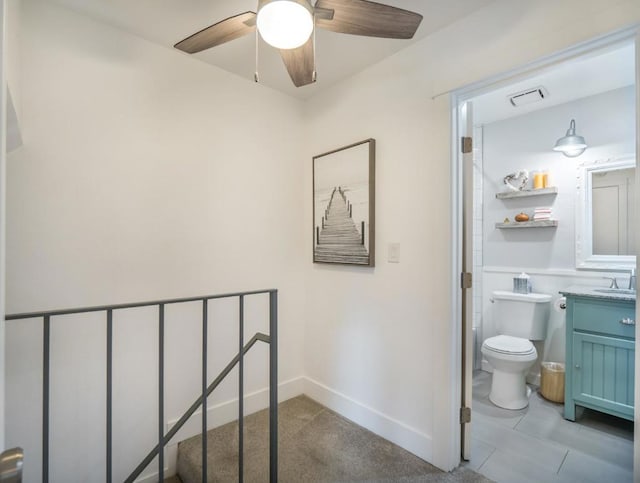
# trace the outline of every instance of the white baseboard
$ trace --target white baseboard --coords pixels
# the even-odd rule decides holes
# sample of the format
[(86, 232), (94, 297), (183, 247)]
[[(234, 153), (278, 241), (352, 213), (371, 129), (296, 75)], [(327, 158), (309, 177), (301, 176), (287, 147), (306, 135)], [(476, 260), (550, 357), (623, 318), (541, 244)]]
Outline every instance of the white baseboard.
[[(135, 483), (158, 483), (158, 472), (153, 472), (155, 473), (152, 473), (147, 476), (141, 477), (135, 480)], [(171, 476), (174, 476), (174, 474), (172, 475), (168, 473), (168, 468), (165, 468), (165, 472), (164, 477), (167, 478)]]
[(308, 377), (304, 377), (304, 394), (346, 418), (403, 448), (429, 462), (433, 461), (433, 442), (431, 436), (425, 434), (372, 408), (366, 406)]
[[(177, 465), (178, 443), (201, 433), (201, 419), (196, 416), (202, 414), (201, 409), (193, 414), (197, 417), (190, 418), (171, 440), (170, 444), (165, 447), (165, 477), (176, 475)], [(221, 426), (237, 419), (238, 398), (210, 407), (207, 410), (207, 419), (210, 423), (209, 429)], [(269, 407), (269, 388), (265, 388), (245, 395), (244, 410), (245, 416)], [(278, 384), (278, 401), (282, 402), (303, 393), (304, 382), (302, 377), (298, 377)], [(156, 483), (158, 479), (158, 470), (137, 478), (136, 483)], [(174, 419), (167, 422), (165, 431), (168, 431), (179, 419)]]
[[(238, 415), (238, 398), (233, 399), (207, 408), (207, 421), (210, 422), (209, 429), (221, 426), (237, 419)], [(248, 415), (267, 408), (269, 404), (269, 388), (265, 388), (245, 395), (244, 400), (244, 414)], [(190, 418), (171, 440), (171, 444), (174, 445), (191, 437), (201, 433), (201, 419), (196, 416), (201, 415), (203, 411), (199, 410), (194, 413), (194, 417)], [(278, 384), (278, 401), (281, 402), (302, 394), (304, 386), (303, 377), (297, 377)], [(166, 432), (175, 425), (178, 419), (168, 420), (166, 427)]]
[[(178, 445), (174, 443), (173, 445), (165, 447), (165, 454), (164, 479), (175, 475), (177, 470), (177, 453)], [(135, 480), (135, 483), (157, 483), (159, 475), (158, 471), (154, 471), (142, 476)]]
[[(279, 402), (304, 394), (346, 418), (409, 451), (428, 462), (433, 460), (433, 442), (431, 436), (425, 434), (372, 408), (366, 406), (308, 377), (298, 377), (279, 384), (278, 395)], [(167, 446), (165, 460), (168, 466), (166, 476), (175, 474), (177, 454), (177, 443), (201, 433), (201, 420), (196, 417), (189, 420), (171, 441), (171, 446)], [(217, 427), (237, 419), (237, 398), (208, 408), (207, 414), (208, 420), (212, 422), (210, 428)], [(245, 395), (245, 414), (250, 414), (268, 407), (268, 388)], [(136, 483), (150, 483), (157, 478), (157, 472), (139, 479)], [(175, 418), (167, 423), (167, 431), (177, 422)], [(200, 410), (194, 414), (201, 414)]]

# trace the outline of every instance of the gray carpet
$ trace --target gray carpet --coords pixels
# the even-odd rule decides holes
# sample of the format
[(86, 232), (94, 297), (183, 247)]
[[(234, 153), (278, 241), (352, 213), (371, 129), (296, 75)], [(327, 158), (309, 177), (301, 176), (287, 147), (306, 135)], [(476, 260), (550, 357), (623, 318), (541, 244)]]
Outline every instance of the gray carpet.
[[(300, 396), (279, 404), (279, 483), (333, 482), (408, 483), (428, 482), (449, 483), (483, 483), (491, 481), (469, 469), (462, 467), (451, 473), (445, 473), (403, 449), (340, 416), (305, 396)], [(238, 482), (238, 426), (236, 421), (208, 432), (208, 482)], [(244, 479), (245, 483), (263, 483), (269, 481), (268, 420), (268, 410), (245, 417)], [(197, 436), (179, 444), (178, 475), (183, 483), (202, 483), (201, 454), (201, 437)]]

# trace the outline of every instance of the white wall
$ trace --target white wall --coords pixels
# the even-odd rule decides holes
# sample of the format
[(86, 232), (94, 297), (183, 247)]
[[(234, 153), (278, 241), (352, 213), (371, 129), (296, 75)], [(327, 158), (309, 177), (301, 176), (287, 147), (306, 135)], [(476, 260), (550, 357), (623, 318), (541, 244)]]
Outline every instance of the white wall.
[[(190, 296), (274, 287), (280, 289), (280, 381), (285, 383), (302, 375), (303, 286), (304, 214), (301, 111), (299, 102), (194, 60), (174, 50), (164, 49), (45, 2), (24, 2), (22, 16), (22, 122), (25, 145), (10, 155), (8, 170), (7, 312), (18, 312)], [(104, 474), (104, 314), (82, 318), (55, 318), (52, 325), (52, 481), (101, 481)], [(155, 444), (157, 408), (157, 312), (143, 309), (114, 315), (114, 479), (121, 480)], [(8, 322), (8, 444), (22, 444), (28, 452), (27, 481), (39, 481), (40, 459), (41, 336), (39, 321)], [(167, 308), (166, 420), (177, 419), (199, 393), (200, 306)], [(214, 376), (236, 354), (237, 301), (211, 304), (209, 372)], [(261, 346), (247, 358), (247, 393), (267, 387), (267, 350)], [(268, 333), (266, 297), (247, 301), (247, 339), (258, 329)], [(233, 377), (208, 402), (216, 406), (234, 398), (238, 391)]]
[[(576, 190), (578, 167), (583, 163), (635, 155), (635, 96), (634, 85), (623, 88), (484, 126), (484, 204), (483, 209), (484, 227), (483, 261), (485, 266), (497, 266), (575, 269), (575, 248)], [(496, 199), (495, 193), (505, 191), (503, 176), (521, 169), (532, 171), (547, 169), (550, 174), (551, 184), (558, 187), (558, 194), (532, 198)], [(501, 222), (506, 217), (513, 221), (516, 214), (523, 211), (532, 217), (534, 209), (539, 206), (551, 206), (554, 218), (560, 220), (557, 229), (503, 230), (495, 229), (495, 222)], [(570, 158), (551, 150), (556, 140), (564, 135), (571, 119), (575, 119), (578, 133), (586, 138), (589, 147), (582, 156)]]
[(7, 73), (6, 75), (8, 87), (11, 94), (13, 107), (17, 118), (20, 118), (21, 97), (20, 74), (20, 21), (22, 0), (4, 0), (7, 6), (6, 33), (8, 46), (6, 62), (7, 68)]
[[(305, 158), (372, 136), (377, 143), (376, 233), (378, 252), (376, 269), (313, 266), (308, 273), (305, 370), (308, 380), (307, 390), (350, 417), (443, 468), (450, 469), (458, 463), (455, 382), (459, 377), (458, 361), (451, 355), (456, 346), (455, 333), (459, 323), (451, 317), (452, 285), (450, 108), (447, 95), (432, 97), (500, 73), (640, 19), (640, 5), (634, 1), (613, 2), (597, 0), (586, 5), (578, 0), (548, 1), (529, 2), (498, 1), (313, 98), (307, 105), (308, 128), (312, 134)], [(387, 245), (393, 242), (401, 243), (401, 263), (386, 263)], [(311, 163), (306, 166), (306, 197), (311, 199)], [(311, 237), (311, 211), (308, 207), (306, 224)], [(307, 258), (311, 260), (311, 243), (307, 243)]]
[(6, 124), (7, 147), (7, 152), (11, 152), (22, 144), (20, 129), (21, 101), (20, 68), (20, 24), (21, 0), (6, 0), (6, 32), (7, 54), (5, 61), (6, 65), (6, 78), (8, 91), (7, 98), (7, 117)]

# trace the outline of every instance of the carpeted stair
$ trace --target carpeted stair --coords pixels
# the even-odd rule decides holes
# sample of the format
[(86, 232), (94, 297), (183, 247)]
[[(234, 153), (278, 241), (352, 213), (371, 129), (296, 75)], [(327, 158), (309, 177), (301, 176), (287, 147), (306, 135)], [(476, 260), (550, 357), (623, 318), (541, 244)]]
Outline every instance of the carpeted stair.
[[(416, 483), (420, 482), (465, 483), (485, 483), (491, 481), (468, 469), (461, 468), (451, 473), (445, 473), (403, 449), (334, 413), (305, 396), (300, 396), (279, 404), (279, 483), (340, 482)], [(245, 483), (264, 483), (269, 481), (268, 411), (264, 410), (245, 417), (244, 479)], [(238, 482), (238, 423), (233, 422), (208, 432), (208, 482)], [(179, 444), (177, 470), (182, 483), (202, 483), (201, 446), (201, 436), (196, 436)]]

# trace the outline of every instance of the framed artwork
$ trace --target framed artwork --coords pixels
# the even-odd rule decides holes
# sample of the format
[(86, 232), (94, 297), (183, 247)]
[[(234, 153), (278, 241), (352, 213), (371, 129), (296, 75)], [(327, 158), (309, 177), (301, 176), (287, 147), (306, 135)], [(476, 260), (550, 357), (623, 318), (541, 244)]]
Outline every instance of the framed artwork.
[(313, 262), (320, 263), (356, 265), (373, 267), (375, 263), (375, 139), (369, 139), (313, 157)]

